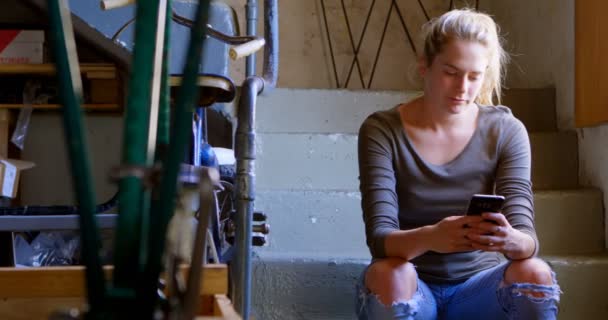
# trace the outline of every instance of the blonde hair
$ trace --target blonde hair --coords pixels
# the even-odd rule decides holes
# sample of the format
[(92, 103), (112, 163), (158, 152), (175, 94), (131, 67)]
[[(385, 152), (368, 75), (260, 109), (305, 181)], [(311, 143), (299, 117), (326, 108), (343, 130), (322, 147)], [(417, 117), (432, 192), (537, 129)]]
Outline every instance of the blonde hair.
[(501, 91), (505, 73), (504, 68), (508, 60), (508, 56), (501, 44), (501, 39), (498, 34), (499, 30), (498, 26), (489, 15), (468, 9), (460, 9), (450, 11), (437, 18), (435, 18), (426, 23), (423, 29), (424, 49), (423, 55), (428, 67), (432, 64), (434, 59), (441, 51), (445, 44), (454, 39), (479, 42), (488, 49), (488, 58), (489, 62), (479, 94), (475, 101), (476, 102), (483, 105), (489, 105), (493, 104), (493, 97), (495, 95), (499, 104), (501, 100)]

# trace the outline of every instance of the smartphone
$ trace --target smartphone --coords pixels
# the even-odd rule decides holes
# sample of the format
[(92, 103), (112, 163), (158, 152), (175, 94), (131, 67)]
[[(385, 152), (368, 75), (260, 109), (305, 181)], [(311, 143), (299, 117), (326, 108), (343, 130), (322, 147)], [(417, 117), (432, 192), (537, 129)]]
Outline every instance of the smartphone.
[(501, 212), (505, 200), (504, 196), (497, 195), (475, 194), (470, 200), (466, 214), (469, 215), (480, 215), (485, 212)]

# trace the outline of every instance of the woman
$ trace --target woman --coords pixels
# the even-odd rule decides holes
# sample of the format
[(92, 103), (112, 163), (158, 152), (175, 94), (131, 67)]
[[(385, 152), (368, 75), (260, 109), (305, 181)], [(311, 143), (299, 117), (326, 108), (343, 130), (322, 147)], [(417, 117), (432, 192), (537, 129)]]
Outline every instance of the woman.
[[(529, 141), (525, 126), (504, 106), (492, 106), (492, 96), (499, 98), (506, 54), (501, 46), (495, 23), (488, 15), (467, 10), (453, 10), (426, 24), (424, 52), (419, 64), (419, 71), (423, 79), (424, 96), (389, 110), (375, 113), (366, 119), (359, 132), (359, 156), (360, 186), (367, 242), (374, 260), (362, 275), (358, 288), (357, 313), (360, 319), (556, 319), (560, 291), (553, 272), (547, 264), (535, 257), (538, 251), (538, 241), (534, 227), (533, 198), (530, 176), (531, 159)], [(497, 194), (506, 197), (502, 213), (488, 212), (480, 216), (464, 216), (469, 199), (474, 194)]]

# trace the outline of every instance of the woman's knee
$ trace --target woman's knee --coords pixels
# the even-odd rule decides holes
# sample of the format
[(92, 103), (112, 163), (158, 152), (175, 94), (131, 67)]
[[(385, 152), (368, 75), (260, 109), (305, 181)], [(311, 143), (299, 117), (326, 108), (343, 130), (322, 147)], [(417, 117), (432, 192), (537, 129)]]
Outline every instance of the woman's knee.
[(382, 303), (389, 305), (393, 302), (399, 300), (408, 300), (412, 298), (417, 288), (417, 274), (414, 265), (403, 259), (397, 258), (385, 258), (377, 261), (370, 265), (365, 276), (365, 285), (371, 292), (377, 295)]
[(510, 284), (517, 283), (527, 283), (543, 285), (553, 285), (553, 273), (549, 265), (540, 259), (536, 258), (530, 258), (522, 260), (512, 261), (505, 272), (505, 281)]

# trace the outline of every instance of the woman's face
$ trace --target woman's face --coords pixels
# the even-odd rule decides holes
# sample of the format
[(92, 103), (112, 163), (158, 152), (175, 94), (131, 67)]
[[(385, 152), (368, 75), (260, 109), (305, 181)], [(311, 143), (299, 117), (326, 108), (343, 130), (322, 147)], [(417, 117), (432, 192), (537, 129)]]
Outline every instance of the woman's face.
[(425, 62), (421, 62), (421, 73), (424, 80), (424, 88), (425, 98), (435, 106), (452, 114), (458, 114), (473, 104), (480, 91), (488, 64), (488, 49), (482, 44), (477, 42), (462, 40), (451, 40), (443, 46), (442, 51), (435, 57), (430, 66)]

